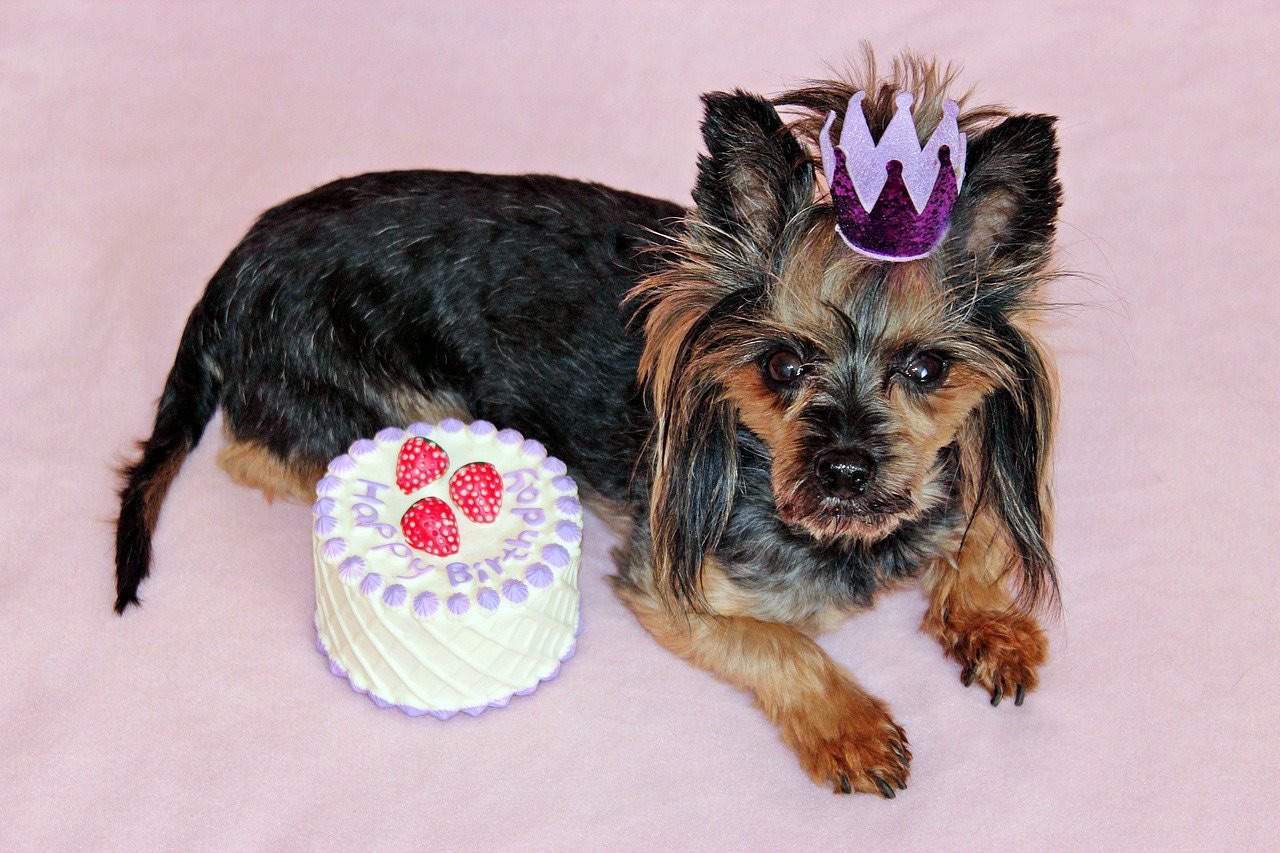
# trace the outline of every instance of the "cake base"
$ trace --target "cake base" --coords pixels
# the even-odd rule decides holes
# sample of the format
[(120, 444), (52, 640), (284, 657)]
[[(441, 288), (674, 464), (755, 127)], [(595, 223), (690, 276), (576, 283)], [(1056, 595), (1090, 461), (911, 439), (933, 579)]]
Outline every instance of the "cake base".
[(312, 622), (316, 634), (315, 648), (325, 659), (331, 673), (347, 682), (353, 691), (367, 697), (379, 708), (394, 708), (412, 717), (430, 716), (440, 720), (447, 720), (460, 713), (475, 717), (489, 708), (505, 708), (513, 698), (519, 696), (527, 696), (535, 692), (541, 683), (555, 679), (559, 674), (563, 663), (571, 658), (576, 652), (577, 638), (581, 633), (582, 624), (580, 616), (574, 634), (574, 640), (553, 671), (530, 686), (479, 706), (446, 710), (428, 710), (390, 702), (371, 691), (363, 689), (356, 684), (330, 653), (323, 641), (318, 624)]

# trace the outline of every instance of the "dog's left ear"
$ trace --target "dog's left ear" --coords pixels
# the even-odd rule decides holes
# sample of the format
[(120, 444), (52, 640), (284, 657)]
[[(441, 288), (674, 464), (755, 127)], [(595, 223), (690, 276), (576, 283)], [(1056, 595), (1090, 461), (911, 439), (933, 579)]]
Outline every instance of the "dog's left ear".
[(774, 106), (761, 97), (738, 90), (733, 93), (710, 93), (703, 96), (705, 110), (702, 131), (707, 153), (699, 156), (698, 175), (693, 197), (701, 217), (711, 225), (766, 252), (794, 214), (812, 202), (814, 176), (812, 164), (793, 134), (786, 128)]
[(964, 183), (954, 209), (947, 239), (947, 250), (976, 264), (978, 273), (1007, 271), (1028, 282), (1048, 263), (1062, 197), (1058, 174), (1059, 155), (1054, 116), (1028, 114), (1010, 117), (969, 142)]
[(954, 209), (945, 247), (955, 276), (972, 280), (959, 291), (975, 292), (970, 314), (994, 339), (1005, 363), (1006, 378), (984, 402), (978, 420), (981, 445), (981, 486), (975, 500), (993, 512), (1007, 532), (1022, 605), (1031, 610), (1037, 605), (1053, 606), (1057, 600), (1056, 572), (1050, 550), (1050, 509), (1047, 483), (1054, 403), (1051, 369), (1018, 313), (1031, 303), (1051, 256), (1061, 198), (1054, 117), (1043, 115), (1020, 115), (1009, 118), (970, 141), (964, 185)]

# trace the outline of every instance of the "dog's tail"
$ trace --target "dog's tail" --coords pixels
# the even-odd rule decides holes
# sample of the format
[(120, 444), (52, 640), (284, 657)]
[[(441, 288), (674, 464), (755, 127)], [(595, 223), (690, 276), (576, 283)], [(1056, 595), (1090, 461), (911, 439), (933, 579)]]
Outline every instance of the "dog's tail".
[(138, 604), (138, 587), (149, 571), (152, 537), (163, 501), (184, 460), (199, 441), (218, 404), (221, 381), (215, 373), (212, 349), (217, 337), (213, 319), (203, 299), (192, 312), (182, 335), (175, 361), (169, 373), (159, 402), (153, 430), (149, 438), (140, 444), (141, 456), (121, 470), (120, 509), (116, 531), (116, 613), (122, 613), (131, 604)]

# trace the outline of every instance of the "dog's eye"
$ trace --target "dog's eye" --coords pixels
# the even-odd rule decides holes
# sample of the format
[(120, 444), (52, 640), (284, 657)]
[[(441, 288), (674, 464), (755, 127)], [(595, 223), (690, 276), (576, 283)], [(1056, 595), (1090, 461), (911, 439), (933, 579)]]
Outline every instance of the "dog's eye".
[(945, 379), (948, 369), (948, 363), (936, 353), (924, 352), (915, 355), (903, 366), (902, 373), (918, 387), (924, 389), (932, 389), (940, 386)]
[(766, 365), (768, 374), (771, 379), (780, 384), (790, 384), (804, 375), (804, 364), (800, 356), (790, 350), (779, 350), (769, 357)]

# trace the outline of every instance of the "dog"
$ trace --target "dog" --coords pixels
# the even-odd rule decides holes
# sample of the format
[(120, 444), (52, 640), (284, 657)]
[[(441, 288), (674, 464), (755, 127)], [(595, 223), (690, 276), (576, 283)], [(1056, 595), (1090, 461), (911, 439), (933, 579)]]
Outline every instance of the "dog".
[(922, 140), (945, 119), (953, 69), (905, 55), (881, 78), (873, 63), (846, 78), (814, 82), (771, 99), (741, 91), (707, 94), (693, 207), (557, 177), (415, 171), (368, 174), (325, 185), (266, 212), (218, 270), (189, 317), (140, 457), (122, 470), (116, 560), (118, 613), (137, 602), (165, 492), (219, 407), (226, 436), (219, 464), (241, 484), (309, 502), (327, 462), (356, 438), (409, 422), (482, 418), (536, 436), (568, 466), (597, 512), (627, 529), (612, 582), (618, 596), (662, 646), (751, 694), (813, 779), (839, 793), (863, 792), (891, 798), (906, 785), (912, 754), (886, 705), (866, 692), (810, 638), (890, 587), (918, 581), (929, 601), (922, 628), (959, 667), (963, 683), (1021, 705), (1048, 653), (1039, 619), (1058, 605), (1047, 474), (1054, 415), (1053, 373), (1034, 332), (1048, 278), (1060, 199), (1054, 117), (969, 107), (955, 120), (968, 141), (964, 177), (938, 245), (921, 259), (894, 263), (852, 251), (833, 189), (818, 180), (823, 135), (858, 92), (869, 132), (887, 134), (900, 92), (911, 93), (913, 128)]

